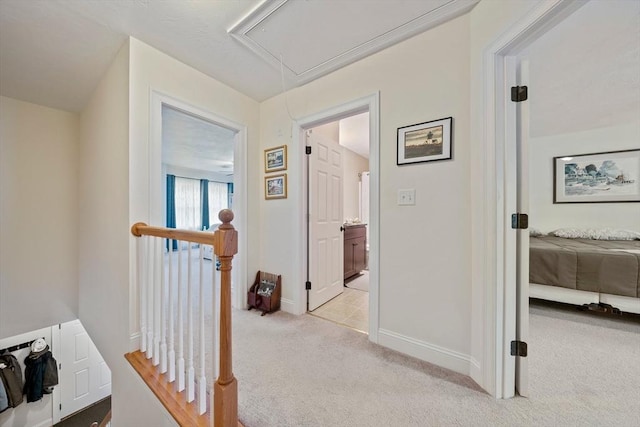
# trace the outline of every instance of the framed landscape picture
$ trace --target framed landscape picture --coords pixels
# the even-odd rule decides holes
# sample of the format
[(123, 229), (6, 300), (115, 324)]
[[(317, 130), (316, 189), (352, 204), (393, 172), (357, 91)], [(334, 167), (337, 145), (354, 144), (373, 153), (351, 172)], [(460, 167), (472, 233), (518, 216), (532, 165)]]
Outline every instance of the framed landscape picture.
[(554, 203), (590, 203), (623, 202), (640, 202), (640, 149), (554, 157)]
[(452, 159), (452, 117), (401, 127), (397, 129), (397, 165)]
[(265, 199), (272, 199), (287, 198), (287, 174), (281, 174), (279, 175), (269, 176), (265, 177)]
[(276, 147), (264, 150), (265, 162), (265, 173), (279, 171), (287, 169), (287, 149), (286, 144), (282, 146)]

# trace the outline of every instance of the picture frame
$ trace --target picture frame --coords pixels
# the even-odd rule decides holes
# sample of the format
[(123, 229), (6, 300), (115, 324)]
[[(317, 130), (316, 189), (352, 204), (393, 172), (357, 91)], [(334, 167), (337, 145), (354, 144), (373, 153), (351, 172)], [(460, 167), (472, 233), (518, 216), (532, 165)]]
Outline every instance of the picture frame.
[(397, 165), (401, 165), (452, 159), (452, 116), (440, 119), (397, 128)]
[(287, 198), (287, 173), (265, 177), (265, 199), (278, 199)]
[(265, 173), (267, 173), (285, 170), (287, 169), (287, 148), (286, 144), (281, 146), (275, 147), (264, 150), (264, 157)]
[(605, 203), (640, 202), (640, 149), (561, 156), (554, 157), (554, 191), (553, 204), (570, 203)]

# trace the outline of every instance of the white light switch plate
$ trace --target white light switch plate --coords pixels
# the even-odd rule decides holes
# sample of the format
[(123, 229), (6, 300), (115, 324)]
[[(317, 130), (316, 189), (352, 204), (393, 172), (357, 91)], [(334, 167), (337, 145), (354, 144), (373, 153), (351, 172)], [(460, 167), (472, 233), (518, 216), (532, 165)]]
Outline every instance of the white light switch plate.
[(398, 192), (398, 205), (415, 205), (415, 189), (399, 189)]

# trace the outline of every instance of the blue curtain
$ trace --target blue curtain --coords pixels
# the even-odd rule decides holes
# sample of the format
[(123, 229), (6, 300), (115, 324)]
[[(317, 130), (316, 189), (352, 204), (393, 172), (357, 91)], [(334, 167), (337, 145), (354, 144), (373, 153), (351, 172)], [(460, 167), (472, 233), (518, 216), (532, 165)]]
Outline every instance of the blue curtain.
[(228, 204), (227, 202), (228, 209), (233, 209), (232, 203), (234, 190), (234, 185), (233, 183), (229, 183), (227, 184), (228, 192)]
[(209, 213), (208, 190), (208, 179), (200, 179), (201, 204), (201, 208), (202, 228), (204, 230), (208, 229), (210, 224), (209, 221)]
[[(168, 174), (166, 182), (166, 228), (176, 228), (176, 215), (175, 192), (175, 175)], [(177, 250), (177, 241), (172, 239), (172, 248), (174, 251)], [(167, 250), (169, 250), (169, 241), (167, 241)]]

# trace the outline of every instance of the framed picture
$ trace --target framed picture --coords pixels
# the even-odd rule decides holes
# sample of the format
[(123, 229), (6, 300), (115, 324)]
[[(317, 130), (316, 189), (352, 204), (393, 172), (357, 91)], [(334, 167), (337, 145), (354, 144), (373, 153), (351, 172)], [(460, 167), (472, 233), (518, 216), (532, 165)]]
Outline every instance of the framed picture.
[(281, 174), (279, 175), (269, 176), (265, 177), (265, 199), (272, 199), (287, 198), (287, 174)]
[(397, 165), (452, 159), (452, 117), (401, 127), (397, 129)]
[(265, 173), (279, 171), (287, 169), (287, 150), (286, 144), (282, 146), (276, 147), (264, 150), (265, 162)]
[(554, 203), (598, 203), (621, 202), (640, 202), (640, 149), (630, 150), (554, 157)]

